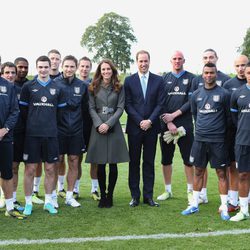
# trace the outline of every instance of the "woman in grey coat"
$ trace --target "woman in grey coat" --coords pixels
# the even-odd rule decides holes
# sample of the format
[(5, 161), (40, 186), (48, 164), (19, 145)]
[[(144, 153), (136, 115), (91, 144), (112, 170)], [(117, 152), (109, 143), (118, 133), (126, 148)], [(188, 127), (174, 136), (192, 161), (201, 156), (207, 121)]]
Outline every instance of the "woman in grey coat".
[[(112, 62), (108, 59), (104, 59), (99, 63), (92, 82), (89, 87), (89, 108), (93, 123), (88, 150), (85, 162), (98, 164), (98, 179), (101, 195), (101, 199), (98, 205), (100, 208), (113, 206), (113, 193), (118, 176), (117, 163), (125, 162), (129, 161), (128, 151), (122, 129), (119, 120), (124, 110), (125, 97), (123, 88), (118, 79), (118, 73)], [(109, 166), (109, 180), (107, 194), (106, 191), (106, 172), (105, 167), (108, 162)]]

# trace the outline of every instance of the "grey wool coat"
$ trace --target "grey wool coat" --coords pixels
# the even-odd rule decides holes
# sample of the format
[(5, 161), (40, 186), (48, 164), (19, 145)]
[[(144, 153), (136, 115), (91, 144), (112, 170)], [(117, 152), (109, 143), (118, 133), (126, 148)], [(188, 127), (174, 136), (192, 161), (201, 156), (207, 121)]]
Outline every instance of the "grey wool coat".
[[(93, 122), (87, 154), (86, 158), (86, 162), (89, 163), (101, 164), (112, 163), (129, 162), (129, 157), (127, 147), (119, 119), (124, 111), (125, 95), (123, 87), (119, 93), (112, 91), (112, 86), (104, 87), (102, 84), (95, 97), (91, 92), (89, 98), (89, 109), (91, 117)], [(106, 123), (110, 127), (110, 131), (106, 134), (101, 134), (96, 130), (102, 123)], [(110, 110), (110, 112), (106, 113), (105, 110)]]

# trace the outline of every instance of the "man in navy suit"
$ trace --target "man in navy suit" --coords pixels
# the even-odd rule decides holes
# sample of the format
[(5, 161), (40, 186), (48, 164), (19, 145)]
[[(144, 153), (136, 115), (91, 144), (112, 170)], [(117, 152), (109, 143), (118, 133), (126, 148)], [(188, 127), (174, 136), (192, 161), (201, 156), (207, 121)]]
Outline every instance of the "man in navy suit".
[(136, 59), (138, 68), (138, 72), (126, 78), (124, 83), (125, 93), (125, 109), (128, 115), (126, 130), (128, 137), (128, 142), (130, 159), (129, 168), (129, 186), (132, 198), (130, 205), (132, 207), (138, 206), (140, 201), (140, 196), (141, 194), (139, 185), (140, 181), (140, 166), (141, 152), (143, 161), (142, 165), (143, 181), (143, 202), (151, 206), (159, 206), (159, 204), (153, 201), (153, 190), (155, 173), (154, 172), (154, 165), (157, 141), (157, 136), (160, 130), (159, 117), (163, 104), (164, 99), (163, 96), (163, 82), (161, 77), (149, 72), (150, 58), (150, 54), (146, 51), (142, 50), (136, 53)]

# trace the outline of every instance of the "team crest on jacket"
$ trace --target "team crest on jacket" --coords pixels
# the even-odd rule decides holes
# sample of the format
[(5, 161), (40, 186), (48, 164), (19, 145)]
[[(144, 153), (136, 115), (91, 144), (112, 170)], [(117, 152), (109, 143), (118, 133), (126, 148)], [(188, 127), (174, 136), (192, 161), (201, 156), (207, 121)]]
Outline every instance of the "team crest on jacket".
[(42, 98), (41, 96), (41, 101), (45, 103), (47, 100), (47, 99), (44, 95)]
[(177, 85), (174, 89), (175, 92), (178, 92), (179, 91), (179, 87)]
[(56, 89), (52, 88), (50, 88), (50, 93), (51, 95), (55, 95), (56, 93)]
[(220, 98), (220, 96), (218, 95), (214, 95), (213, 98), (214, 103), (215, 102), (219, 102)]
[(80, 87), (74, 87), (74, 90), (76, 94), (79, 94), (80, 92)]
[(7, 92), (7, 87), (5, 86), (0, 86), (0, 92), (5, 93)]
[(183, 79), (183, 84), (186, 85), (188, 84), (188, 79)]

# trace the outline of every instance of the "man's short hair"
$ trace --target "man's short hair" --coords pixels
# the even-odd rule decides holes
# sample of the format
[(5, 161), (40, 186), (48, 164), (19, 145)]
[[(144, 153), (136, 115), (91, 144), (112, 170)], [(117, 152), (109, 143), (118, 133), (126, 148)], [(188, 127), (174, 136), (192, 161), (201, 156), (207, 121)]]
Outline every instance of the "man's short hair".
[(49, 66), (51, 66), (51, 62), (49, 58), (47, 56), (43, 55), (43, 56), (38, 57), (36, 61), (36, 66), (38, 63), (39, 62), (48, 62), (49, 64)]
[(218, 57), (216, 51), (210, 48), (208, 49), (207, 49), (202, 53), (209, 52), (213, 52), (217, 59)]
[(147, 54), (150, 61), (150, 55), (148, 51), (144, 50), (141, 50), (137, 52), (136, 55), (136, 62), (138, 59), (139, 54)]
[(81, 61), (89, 61), (90, 62), (90, 66), (92, 69), (92, 63), (90, 59), (91, 58), (89, 58), (85, 56), (84, 56), (80, 59), (79, 60), (79, 65)]
[(208, 63), (207, 63), (203, 66), (203, 70), (205, 67), (214, 68), (215, 68), (217, 72), (217, 68), (215, 64), (210, 62)]
[(49, 50), (48, 55), (53, 54), (51, 53), (57, 54), (61, 56), (60, 52), (58, 50), (54, 49), (50, 50), (50, 52)]
[(28, 64), (29, 64), (28, 60), (26, 58), (22, 57), (17, 57), (14, 61), (15, 66), (16, 65), (21, 61), (23, 61), (27, 63)]
[(15, 68), (15, 72), (17, 73), (17, 68), (15, 64), (11, 62), (6, 62), (2, 64), (1, 67), (1, 74), (5, 73), (4, 72), (4, 69), (7, 67)]
[(76, 58), (75, 57), (71, 55), (66, 55), (68, 56), (65, 56), (62, 62), (62, 66), (66, 60), (70, 60), (75, 62), (76, 68), (78, 66), (78, 62)]

